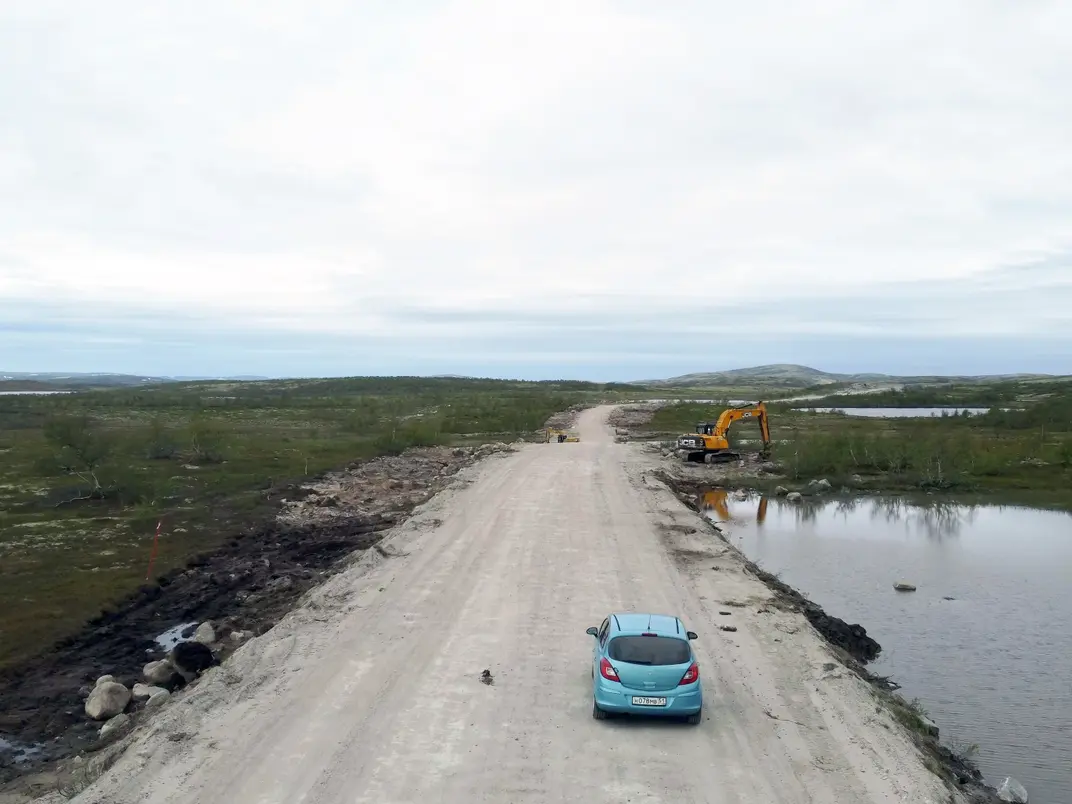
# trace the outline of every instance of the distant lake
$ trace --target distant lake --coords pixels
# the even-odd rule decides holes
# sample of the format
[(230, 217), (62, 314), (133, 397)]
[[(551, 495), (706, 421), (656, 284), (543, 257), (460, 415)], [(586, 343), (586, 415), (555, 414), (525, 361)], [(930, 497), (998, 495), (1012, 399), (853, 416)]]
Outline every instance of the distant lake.
[(75, 393), (72, 391), (66, 390), (44, 391), (37, 390), (33, 391), (29, 390), (25, 391), (14, 391), (0, 390), (0, 395), (49, 395), (66, 394)]
[(841, 413), (848, 416), (879, 418), (917, 418), (936, 417), (956, 415), (966, 412), (970, 415), (981, 415), (989, 412), (991, 408), (968, 407), (903, 407), (899, 408), (867, 407), (817, 407), (815, 408), (799, 408), (793, 409), (799, 412), (815, 411), (822, 413)]

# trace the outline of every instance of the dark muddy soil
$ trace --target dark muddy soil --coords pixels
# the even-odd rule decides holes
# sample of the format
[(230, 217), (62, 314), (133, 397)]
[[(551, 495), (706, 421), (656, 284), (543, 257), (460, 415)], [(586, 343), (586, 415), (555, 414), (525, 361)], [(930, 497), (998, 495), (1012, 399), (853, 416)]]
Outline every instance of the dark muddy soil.
[[(101, 724), (90, 720), (84, 713), (84, 700), (98, 677), (108, 673), (129, 687), (140, 680), (144, 665), (167, 654), (154, 638), (171, 628), (193, 622), (215, 621), (220, 636), (238, 630), (254, 635), (262, 634), (292, 609), (303, 594), (343, 567), (343, 558), (376, 545), (386, 531), (407, 517), (415, 506), (445, 486), (458, 470), (490, 454), (509, 449), (498, 443), (475, 449), (418, 449), (397, 457), (379, 458), (290, 491), (278, 517), (235, 536), (215, 552), (191, 558), (184, 567), (165, 574), (89, 620), (79, 632), (64, 639), (35, 659), (0, 673), (0, 740), (0, 744), (40, 747), (31, 758), (16, 762), (12, 751), (0, 752), (0, 784), (82, 749), (99, 747), (97, 733)], [(234, 646), (217, 650), (218, 660)]]

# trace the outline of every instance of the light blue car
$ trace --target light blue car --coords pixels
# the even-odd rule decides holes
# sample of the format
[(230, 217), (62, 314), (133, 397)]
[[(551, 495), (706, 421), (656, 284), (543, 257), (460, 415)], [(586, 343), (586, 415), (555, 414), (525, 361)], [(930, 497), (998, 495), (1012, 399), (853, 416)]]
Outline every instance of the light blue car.
[(592, 673), (593, 681), (593, 718), (602, 720), (612, 713), (683, 717), (691, 724), (699, 724), (702, 716), (702, 694), (698, 665), (690, 644), (698, 635), (686, 629), (679, 617), (635, 612), (610, 614), (599, 628), (589, 627), (586, 632), (594, 637)]

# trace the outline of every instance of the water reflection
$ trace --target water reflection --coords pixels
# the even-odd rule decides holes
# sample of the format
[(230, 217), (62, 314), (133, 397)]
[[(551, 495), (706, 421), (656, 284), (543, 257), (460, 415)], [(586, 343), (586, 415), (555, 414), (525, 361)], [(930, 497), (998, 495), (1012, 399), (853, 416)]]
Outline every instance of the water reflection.
[[(728, 522), (733, 520), (729, 509), (729, 492), (724, 489), (713, 489), (704, 493), (701, 499), (701, 510), (711, 513), (717, 521)], [(762, 525), (766, 517), (769, 502), (767, 496), (760, 496), (757, 503), (755, 520), (757, 524)], [(744, 492), (737, 492), (737, 499), (741, 501), (747, 501), (755, 496)]]
[[(902, 524), (906, 532), (917, 532), (937, 541), (960, 534), (963, 528), (975, 522), (978, 506), (939, 500), (915, 501), (891, 497), (856, 497), (844, 499), (805, 498), (793, 504), (779, 498), (774, 500), (780, 511), (792, 511), (798, 523), (817, 523), (820, 519), (835, 516), (845, 522), (859, 512), (866, 512), (871, 521), (892, 524)], [(741, 491), (734, 492), (721, 488), (705, 491), (701, 498), (701, 509), (711, 518), (720, 522), (743, 521), (745, 506), (754, 506), (754, 522), (764, 525), (771, 499), (765, 495)]]

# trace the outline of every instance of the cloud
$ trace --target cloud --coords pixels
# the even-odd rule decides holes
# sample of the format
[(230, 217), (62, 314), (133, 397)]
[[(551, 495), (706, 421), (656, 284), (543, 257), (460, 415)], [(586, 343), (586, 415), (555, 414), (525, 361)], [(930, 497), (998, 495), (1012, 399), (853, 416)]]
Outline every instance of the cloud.
[[(1063, 98), (1072, 74), (1072, 7), (1055, 3), (906, 2), (878, 9), (840, 1), (806, 9), (777, 4), (589, 2), (494, 3), (471, 0), (372, 5), (222, 1), (195, 13), (183, 3), (102, 2), (78, 14), (57, 0), (0, 8), (0, 316), (0, 350), (54, 365), (68, 354), (86, 368), (107, 369), (109, 337), (148, 372), (166, 345), (222, 332), (235, 369), (269, 338), (284, 373), (307, 373), (286, 339), (374, 338), (399, 374), (422, 362), (414, 348), (448, 371), (452, 357), (494, 355), (522, 374), (540, 359), (629, 362), (647, 338), (653, 355), (674, 356), (692, 337), (719, 367), (754, 361), (748, 352), (719, 353), (717, 339), (744, 331), (773, 340), (768, 362), (787, 360), (799, 338), (877, 338), (891, 347), (858, 354), (908, 364), (922, 342), (956, 338), (959, 361), (992, 354), (991, 336), (1067, 345), (1072, 326), (1072, 121)], [(174, 371), (197, 374), (204, 357), (191, 352)], [(75, 343), (70, 325), (99, 339)], [(1053, 370), (1072, 370), (1058, 347)]]

